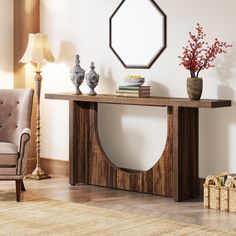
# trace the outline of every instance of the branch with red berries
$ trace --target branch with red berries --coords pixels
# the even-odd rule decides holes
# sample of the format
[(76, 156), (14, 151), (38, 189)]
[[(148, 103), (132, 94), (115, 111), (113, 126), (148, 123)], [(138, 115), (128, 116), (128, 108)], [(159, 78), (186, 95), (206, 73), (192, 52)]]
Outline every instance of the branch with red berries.
[(190, 32), (189, 33), (190, 38), (188, 41), (188, 45), (185, 47), (183, 47), (183, 55), (178, 57), (181, 59), (180, 66), (184, 66), (188, 71), (189, 70), (192, 78), (198, 77), (201, 70), (211, 68), (209, 67), (214, 67), (213, 62), (218, 54), (226, 53), (227, 48), (232, 47), (232, 45), (220, 41), (216, 38), (214, 43), (210, 46), (209, 45), (204, 39), (206, 35), (203, 31), (203, 26), (202, 28), (198, 22), (196, 28), (197, 34), (195, 35)]

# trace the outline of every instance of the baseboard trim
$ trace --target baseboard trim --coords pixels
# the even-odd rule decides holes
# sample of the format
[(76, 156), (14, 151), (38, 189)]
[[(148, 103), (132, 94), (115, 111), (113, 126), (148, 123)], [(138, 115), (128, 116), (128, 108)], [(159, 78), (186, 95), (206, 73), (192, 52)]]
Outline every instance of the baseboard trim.
[[(55, 175), (59, 176), (68, 177), (69, 175), (69, 163), (68, 161), (60, 160), (45, 158), (40, 158), (40, 166), (46, 174), (51, 175)], [(36, 158), (29, 158), (27, 164), (27, 174), (32, 173), (36, 166)]]
[(199, 178), (199, 194), (200, 198), (203, 198), (203, 185), (205, 182), (205, 178)]
[(32, 173), (36, 166), (36, 158), (28, 158), (27, 163), (27, 170), (26, 174), (28, 174)]

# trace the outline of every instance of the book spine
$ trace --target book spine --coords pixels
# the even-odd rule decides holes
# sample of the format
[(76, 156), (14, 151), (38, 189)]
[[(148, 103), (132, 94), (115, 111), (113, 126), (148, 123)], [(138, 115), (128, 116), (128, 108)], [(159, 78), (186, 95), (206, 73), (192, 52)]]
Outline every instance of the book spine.
[(121, 97), (150, 97), (150, 94), (139, 94), (125, 93), (116, 93), (116, 96)]
[(119, 86), (119, 90), (150, 90), (150, 86)]
[(123, 90), (117, 89), (116, 92), (121, 93), (135, 93), (139, 94), (144, 93), (150, 93), (150, 89), (148, 90)]

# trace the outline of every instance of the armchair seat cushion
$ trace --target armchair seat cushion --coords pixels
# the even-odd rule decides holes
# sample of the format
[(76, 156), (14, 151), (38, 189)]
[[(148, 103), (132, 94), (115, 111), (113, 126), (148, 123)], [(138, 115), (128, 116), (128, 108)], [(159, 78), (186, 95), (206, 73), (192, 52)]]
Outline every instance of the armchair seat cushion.
[(17, 145), (13, 144), (14, 143), (0, 142), (0, 168), (9, 167), (15, 167), (17, 164), (18, 154), (18, 150)]

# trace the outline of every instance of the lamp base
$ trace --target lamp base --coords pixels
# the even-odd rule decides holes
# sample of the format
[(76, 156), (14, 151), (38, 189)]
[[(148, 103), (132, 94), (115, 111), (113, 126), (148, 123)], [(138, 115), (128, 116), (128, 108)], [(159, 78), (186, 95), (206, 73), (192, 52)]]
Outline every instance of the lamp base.
[(44, 173), (44, 171), (40, 168), (42, 167), (36, 167), (34, 171), (33, 170), (32, 174), (26, 175), (25, 178), (28, 179), (40, 180), (43, 179), (51, 178), (52, 177)]

